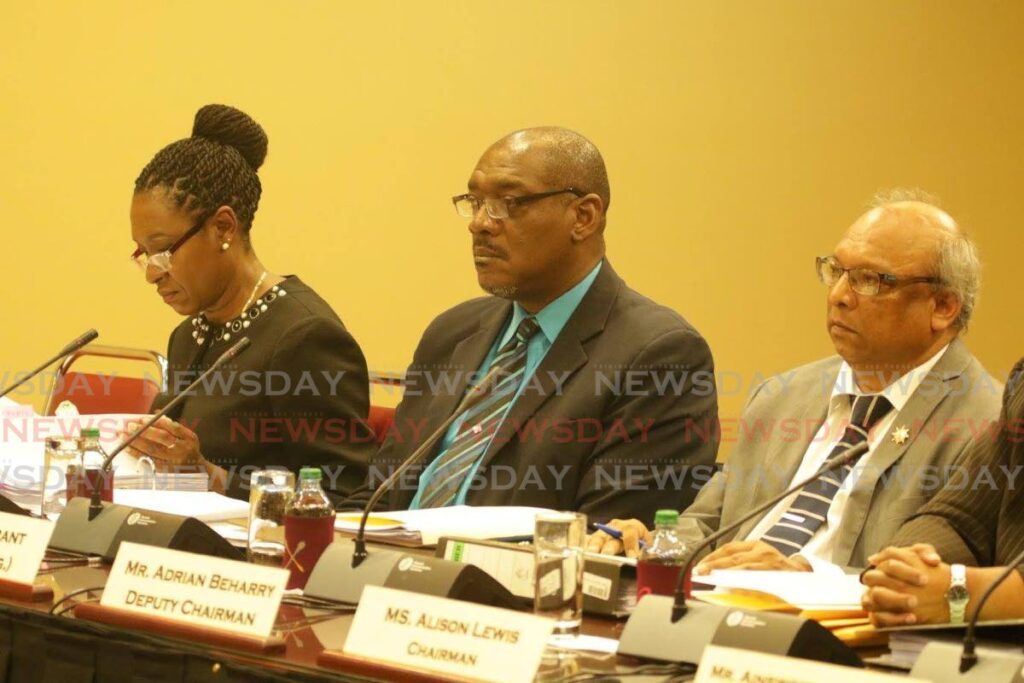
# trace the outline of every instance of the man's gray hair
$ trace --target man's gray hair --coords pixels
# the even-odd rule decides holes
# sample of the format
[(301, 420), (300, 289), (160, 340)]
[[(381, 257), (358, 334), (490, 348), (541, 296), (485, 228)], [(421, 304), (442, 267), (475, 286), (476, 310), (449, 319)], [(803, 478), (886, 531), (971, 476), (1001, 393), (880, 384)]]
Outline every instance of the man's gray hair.
[(905, 202), (917, 202), (930, 205), (944, 218), (942, 222), (945, 229), (940, 231), (941, 239), (936, 262), (937, 276), (941, 278), (944, 284), (938, 286), (954, 293), (960, 302), (961, 310), (955, 322), (959, 329), (966, 331), (979, 297), (982, 266), (976, 245), (970, 235), (943, 210), (939, 201), (935, 196), (916, 188), (893, 188), (876, 193), (869, 205), (874, 208)]

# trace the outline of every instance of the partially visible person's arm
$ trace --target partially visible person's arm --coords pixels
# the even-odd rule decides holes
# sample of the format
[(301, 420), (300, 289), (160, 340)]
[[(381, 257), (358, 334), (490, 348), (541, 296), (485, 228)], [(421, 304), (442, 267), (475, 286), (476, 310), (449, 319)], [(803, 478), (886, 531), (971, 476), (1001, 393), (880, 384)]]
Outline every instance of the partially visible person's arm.
[[(951, 566), (942, 561), (931, 546), (923, 543), (907, 548), (887, 548), (869, 559), (873, 567), (864, 573), (862, 580), (867, 588), (861, 601), (876, 626), (897, 626), (949, 622), (949, 610), (946, 592), (950, 587)], [(1014, 571), (996, 589), (987, 602), (980, 616), (983, 621), (1024, 617), (1024, 581), (1019, 571)], [(966, 618), (972, 617), (982, 595), (1006, 568), (1000, 567), (967, 567), (966, 572), (967, 587), (970, 597), (966, 611)]]

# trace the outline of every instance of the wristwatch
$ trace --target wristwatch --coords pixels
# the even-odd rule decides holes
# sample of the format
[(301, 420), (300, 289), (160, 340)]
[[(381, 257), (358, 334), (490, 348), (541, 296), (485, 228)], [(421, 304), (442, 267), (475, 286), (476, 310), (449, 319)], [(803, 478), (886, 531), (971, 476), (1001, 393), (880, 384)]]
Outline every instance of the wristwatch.
[(966, 608), (970, 598), (966, 583), (966, 567), (962, 564), (954, 564), (950, 566), (951, 576), (950, 586), (945, 594), (948, 604), (950, 617), (949, 624), (963, 624), (966, 612)]

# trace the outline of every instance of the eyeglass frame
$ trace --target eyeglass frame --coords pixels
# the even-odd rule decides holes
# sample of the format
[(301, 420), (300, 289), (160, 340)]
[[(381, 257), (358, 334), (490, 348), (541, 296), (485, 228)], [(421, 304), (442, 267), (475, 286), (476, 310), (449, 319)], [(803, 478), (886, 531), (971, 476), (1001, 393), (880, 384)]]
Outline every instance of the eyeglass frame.
[[(497, 199), (505, 203), (505, 216), (494, 216), (490, 209), (490, 202), (497, 201), (484, 198), (479, 198), (471, 193), (466, 193), (452, 197), (452, 202), (458, 215), (464, 218), (472, 218), (479, 210), (481, 206), (485, 208), (488, 216), (495, 220), (503, 220), (509, 218), (514, 209), (526, 204), (563, 193), (573, 193), (578, 199), (590, 194), (572, 186), (562, 189), (529, 194), (521, 196), (503, 197)], [(474, 207), (472, 214), (466, 216), (459, 212), (458, 206), (460, 202), (478, 200), (479, 204)]]
[(153, 262), (153, 258), (166, 255), (167, 267), (154, 266), (162, 272), (169, 272), (171, 264), (171, 258), (175, 252), (204, 227), (206, 223), (213, 214), (213, 212), (209, 212), (201, 216), (198, 221), (169, 247), (166, 249), (151, 255), (147, 255), (147, 261), (145, 264), (138, 259), (143, 255), (146, 254), (145, 250), (140, 246), (131, 254), (130, 258), (141, 270), (146, 271)]
[[(815, 266), (819, 281), (827, 286), (832, 287), (842, 279), (843, 275), (847, 275), (850, 288), (855, 292), (865, 296), (873, 296), (878, 295), (883, 284), (893, 288), (910, 284), (925, 283), (940, 285), (946, 284), (942, 278), (935, 276), (916, 276), (902, 278), (892, 274), (873, 270), (866, 268), (846, 268), (833, 256), (818, 256), (815, 260)], [(878, 287), (874, 292), (857, 291), (853, 283), (853, 278), (850, 274), (854, 272), (866, 273), (877, 277)], [(826, 282), (823, 273), (823, 265), (831, 261), (841, 273), (834, 283), (830, 285)]]

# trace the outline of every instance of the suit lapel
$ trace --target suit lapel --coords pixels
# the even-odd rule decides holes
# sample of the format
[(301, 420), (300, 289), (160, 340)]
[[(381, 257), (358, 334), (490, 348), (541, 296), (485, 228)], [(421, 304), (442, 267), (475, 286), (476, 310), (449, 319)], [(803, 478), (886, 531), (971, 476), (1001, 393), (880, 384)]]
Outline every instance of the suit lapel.
[[(454, 372), (458, 374), (450, 386), (438, 378), (439, 386), (432, 392), (433, 396), (426, 411), (426, 424), (422, 430), (422, 434), (431, 434), (446, 419), (451, 415), (465, 394), (471, 380), (479, 369), (496, 338), (501, 331), (511, 312), (511, 303), (496, 299), (494, 308), (484, 313), (476, 330), (460, 341), (454, 348), (445, 372)], [(437, 455), (437, 447), (433, 454)], [(424, 387), (429, 391), (431, 387)]]
[[(833, 553), (833, 562), (844, 566), (848, 564), (857, 541), (862, 533), (872, 499), (882, 475), (895, 465), (916, 443), (921, 432), (927, 430), (931, 415), (952, 390), (954, 382), (961, 377), (970, 360), (970, 356), (960, 339), (955, 339), (944, 354), (921, 383), (892, 423), (893, 428), (905, 427), (910, 431), (907, 440), (900, 445), (886, 434), (862, 469), (846, 504), (836, 537), (836, 544)], [(924, 442), (919, 448), (926, 450), (932, 449), (936, 435)], [(942, 425), (933, 425), (934, 429)]]
[(516, 430), (533, 417), (560, 385), (564, 387), (566, 382), (587, 362), (588, 356), (582, 344), (603, 331), (611, 309), (620, 289), (624, 284), (606, 260), (590, 288), (533, 374), (528, 380), (523, 392), (512, 405), (502, 424), (498, 436), (503, 438), (493, 438), (483, 456), (481, 467), (485, 466), (506, 446), (515, 441)]
[[(740, 473), (746, 476), (756, 476), (756, 487), (750, 499), (753, 503), (749, 506), (743, 506), (738, 512), (743, 515), (752, 507), (759, 505), (780, 493), (791, 485), (814, 437), (820, 429), (828, 414), (829, 399), (840, 365), (838, 359), (829, 370), (830, 376), (826, 384), (815, 378), (811, 378), (821, 390), (829, 392), (823, 402), (818, 392), (810, 391), (796, 397), (791, 408), (772, 414), (781, 414), (783, 419), (798, 419), (801, 429), (806, 429), (799, 439), (772, 438), (764, 452), (764, 459), (753, 463), (753, 468), (763, 468), (761, 473)], [(731, 540), (744, 540), (761, 521), (762, 517), (756, 517), (739, 528)], [(779, 424), (772, 424), (770, 435), (779, 429)]]

